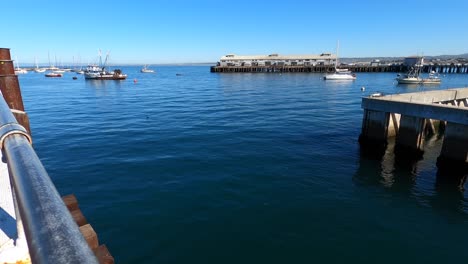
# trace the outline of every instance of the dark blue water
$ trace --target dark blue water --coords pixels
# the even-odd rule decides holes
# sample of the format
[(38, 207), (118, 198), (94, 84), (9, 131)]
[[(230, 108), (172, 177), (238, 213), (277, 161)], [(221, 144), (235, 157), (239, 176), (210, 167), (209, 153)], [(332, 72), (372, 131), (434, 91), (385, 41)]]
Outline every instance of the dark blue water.
[(167, 67), (155, 67), (157, 74), (141, 74), (138, 67), (122, 67), (129, 79), (121, 82), (72, 80), (73, 72), (60, 79), (45, 78), (42, 74), (29, 73), (19, 77), (25, 106), (30, 118), (35, 149), (60, 193), (64, 195), (74, 193), (77, 197), (82, 211), (99, 235), (100, 242), (106, 244), (118, 263), (393, 263), (397, 262), (438, 263), (468, 260), (468, 204), (466, 192), (437, 172), (435, 164), (441, 145), (441, 138), (427, 139), (423, 160), (401, 164), (396, 161), (391, 144), (382, 158), (361, 154), (358, 140), (362, 120), (361, 97), (374, 92), (395, 93), (461, 87), (468, 85), (468, 75), (446, 75), (441, 86), (411, 87), (394, 85), (395, 74), (380, 73), (360, 74), (355, 82), (324, 82), (319, 74), (211, 74), (208, 67)]

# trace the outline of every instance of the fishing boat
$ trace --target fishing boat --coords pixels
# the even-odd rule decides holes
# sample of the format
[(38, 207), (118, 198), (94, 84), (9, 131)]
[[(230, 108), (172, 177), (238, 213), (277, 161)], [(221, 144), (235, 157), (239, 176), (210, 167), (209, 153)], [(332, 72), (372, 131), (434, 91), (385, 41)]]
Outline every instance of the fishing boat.
[(336, 57), (335, 64), (335, 68), (333, 73), (325, 75), (324, 78), (324, 80), (356, 80), (356, 75), (349, 70), (347, 69), (339, 69), (338, 66), (338, 55), (339, 43), (337, 43)]
[(104, 63), (102, 63), (102, 59), (100, 51), (99, 53), (99, 61), (100, 61), (99, 65), (88, 65), (88, 66), (84, 72), (84, 76), (86, 80), (125, 80), (127, 77), (127, 75), (122, 73), (120, 69), (116, 69), (113, 71), (108, 71), (106, 66), (109, 56), (107, 53)]
[(106, 67), (101, 67), (97, 65), (89, 65), (84, 72), (85, 79), (94, 80), (125, 80), (127, 77), (127, 75), (122, 73), (120, 69), (117, 69), (113, 71), (108, 71), (107, 72)]
[(142, 69), (139, 71), (142, 73), (154, 73), (155, 71), (151, 69), (148, 68), (148, 65), (144, 65)]
[(46, 77), (58, 78), (63, 76), (63, 74), (59, 72), (51, 71), (53, 72), (46, 73), (45, 76)]
[(423, 66), (423, 58), (421, 57), (419, 61), (415, 65), (411, 67), (407, 73), (402, 75), (398, 74), (396, 79), (399, 85), (400, 84), (440, 84), (441, 80), (438, 73), (431, 71), (428, 77), (429, 78), (423, 78), (420, 76)]

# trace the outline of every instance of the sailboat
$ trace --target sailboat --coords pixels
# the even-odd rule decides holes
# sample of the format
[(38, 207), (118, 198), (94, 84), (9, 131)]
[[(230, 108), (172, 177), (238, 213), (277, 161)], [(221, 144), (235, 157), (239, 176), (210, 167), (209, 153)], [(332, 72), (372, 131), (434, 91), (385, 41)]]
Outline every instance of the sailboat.
[(16, 62), (17, 67), (15, 69), (15, 74), (26, 74), (27, 72), (27, 70), (25, 69), (21, 69), (19, 66), (19, 62), (17, 58), (16, 59), (17, 64)]
[(41, 73), (45, 72), (47, 70), (44, 68), (39, 68), (36, 56), (35, 58), (35, 65), (34, 72)]
[(140, 71), (143, 73), (154, 73), (155, 71), (151, 69), (148, 69), (148, 65), (144, 65), (142, 69)]
[(324, 80), (356, 80), (356, 75), (347, 69), (338, 69), (338, 57), (339, 43), (337, 43), (337, 47), (335, 65), (335, 69), (334, 73), (328, 74), (325, 77), (324, 75)]
[[(84, 71), (81, 66), (81, 60), (79, 56), (77, 65), (75, 65), (75, 68), (70, 71), (77, 73), (78, 74), (84, 74)], [(74, 57), (73, 55), (73, 64), (75, 64)], [(79, 69), (78, 66), (78, 65), (80, 65)]]

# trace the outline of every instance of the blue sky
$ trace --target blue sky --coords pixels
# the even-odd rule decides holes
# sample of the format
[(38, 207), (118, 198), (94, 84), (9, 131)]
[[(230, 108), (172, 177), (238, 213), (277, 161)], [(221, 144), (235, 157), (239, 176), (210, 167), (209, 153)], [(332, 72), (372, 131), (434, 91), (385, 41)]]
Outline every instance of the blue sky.
[(127, 1), (123, 0), (77, 1), (16, 1), (3, 1), (0, 5), (2, 20), (0, 35), (0, 46), (11, 49), (12, 56), (22, 63), (33, 62), (35, 57), (42, 63), (48, 63), (48, 54), (64, 64), (80, 57), (83, 64), (96, 61), (98, 50), (110, 51), (112, 63), (150, 64), (168, 63), (215, 62), (224, 54), (232, 53), (245, 55), (278, 53), (283, 54), (312, 54), (335, 51), (338, 39), (340, 43), (339, 54), (343, 57), (405, 56), (417, 54), (432, 55), (459, 54), (468, 52), (468, 0), (444, 1), (395, 0), (391, 1), (339, 1), (287, 0), (253, 1), (239, 0), (233, 1), (215, 0), (182, 1), (178, 0)]

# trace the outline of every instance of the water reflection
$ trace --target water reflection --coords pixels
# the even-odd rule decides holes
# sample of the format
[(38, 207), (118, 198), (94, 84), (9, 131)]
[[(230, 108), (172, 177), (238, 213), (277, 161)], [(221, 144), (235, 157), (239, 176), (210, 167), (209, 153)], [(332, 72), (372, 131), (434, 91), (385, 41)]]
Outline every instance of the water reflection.
[(86, 87), (97, 88), (106, 88), (110, 87), (111, 88), (115, 87), (120, 88), (123, 81), (124, 82), (126, 80), (92, 80), (86, 79), (85, 82)]
[(431, 205), (436, 208), (443, 210), (465, 212), (468, 208), (464, 208), (466, 202), (464, 196), (464, 187), (468, 175), (463, 173), (449, 172), (445, 170), (440, 170), (437, 172), (435, 186), (436, 194), (431, 200)]
[(367, 148), (361, 147), (359, 155), (359, 166), (352, 179), (360, 186), (381, 186), (395, 193), (402, 193), (409, 197), (416, 198), (419, 203), (429, 205), (434, 208), (438, 208), (444, 211), (464, 213), (468, 212), (468, 207), (464, 197), (464, 187), (468, 176), (467, 172), (458, 172), (448, 169), (444, 170), (438, 169), (435, 176), (433, 173), (437, 157), (439, 153), (442, 141), (439, 137), (434, 137), (427, 140), (425, 146), (426, 152), (421, 157), (406, 155), (403, 153), (395, 152), (395, 143), (394, 139), (389, 139), (388, 145), (383, 152), (371, 151)]
[(415, 179), (417, 174), (417, 165), (418, 159), (414, 159), (407, 157), (401, 157), (395, 154), (394, 148), (395, 148), (394, 140), (390, 140), (386, 148), (382, 150), (374, 148), (374, 147), (360, 148), (360, 166), (354, 177), (359, 182), (365, 184), (377, 184), (385, 187), (404, 192), (409, 192), (415, 183)]

